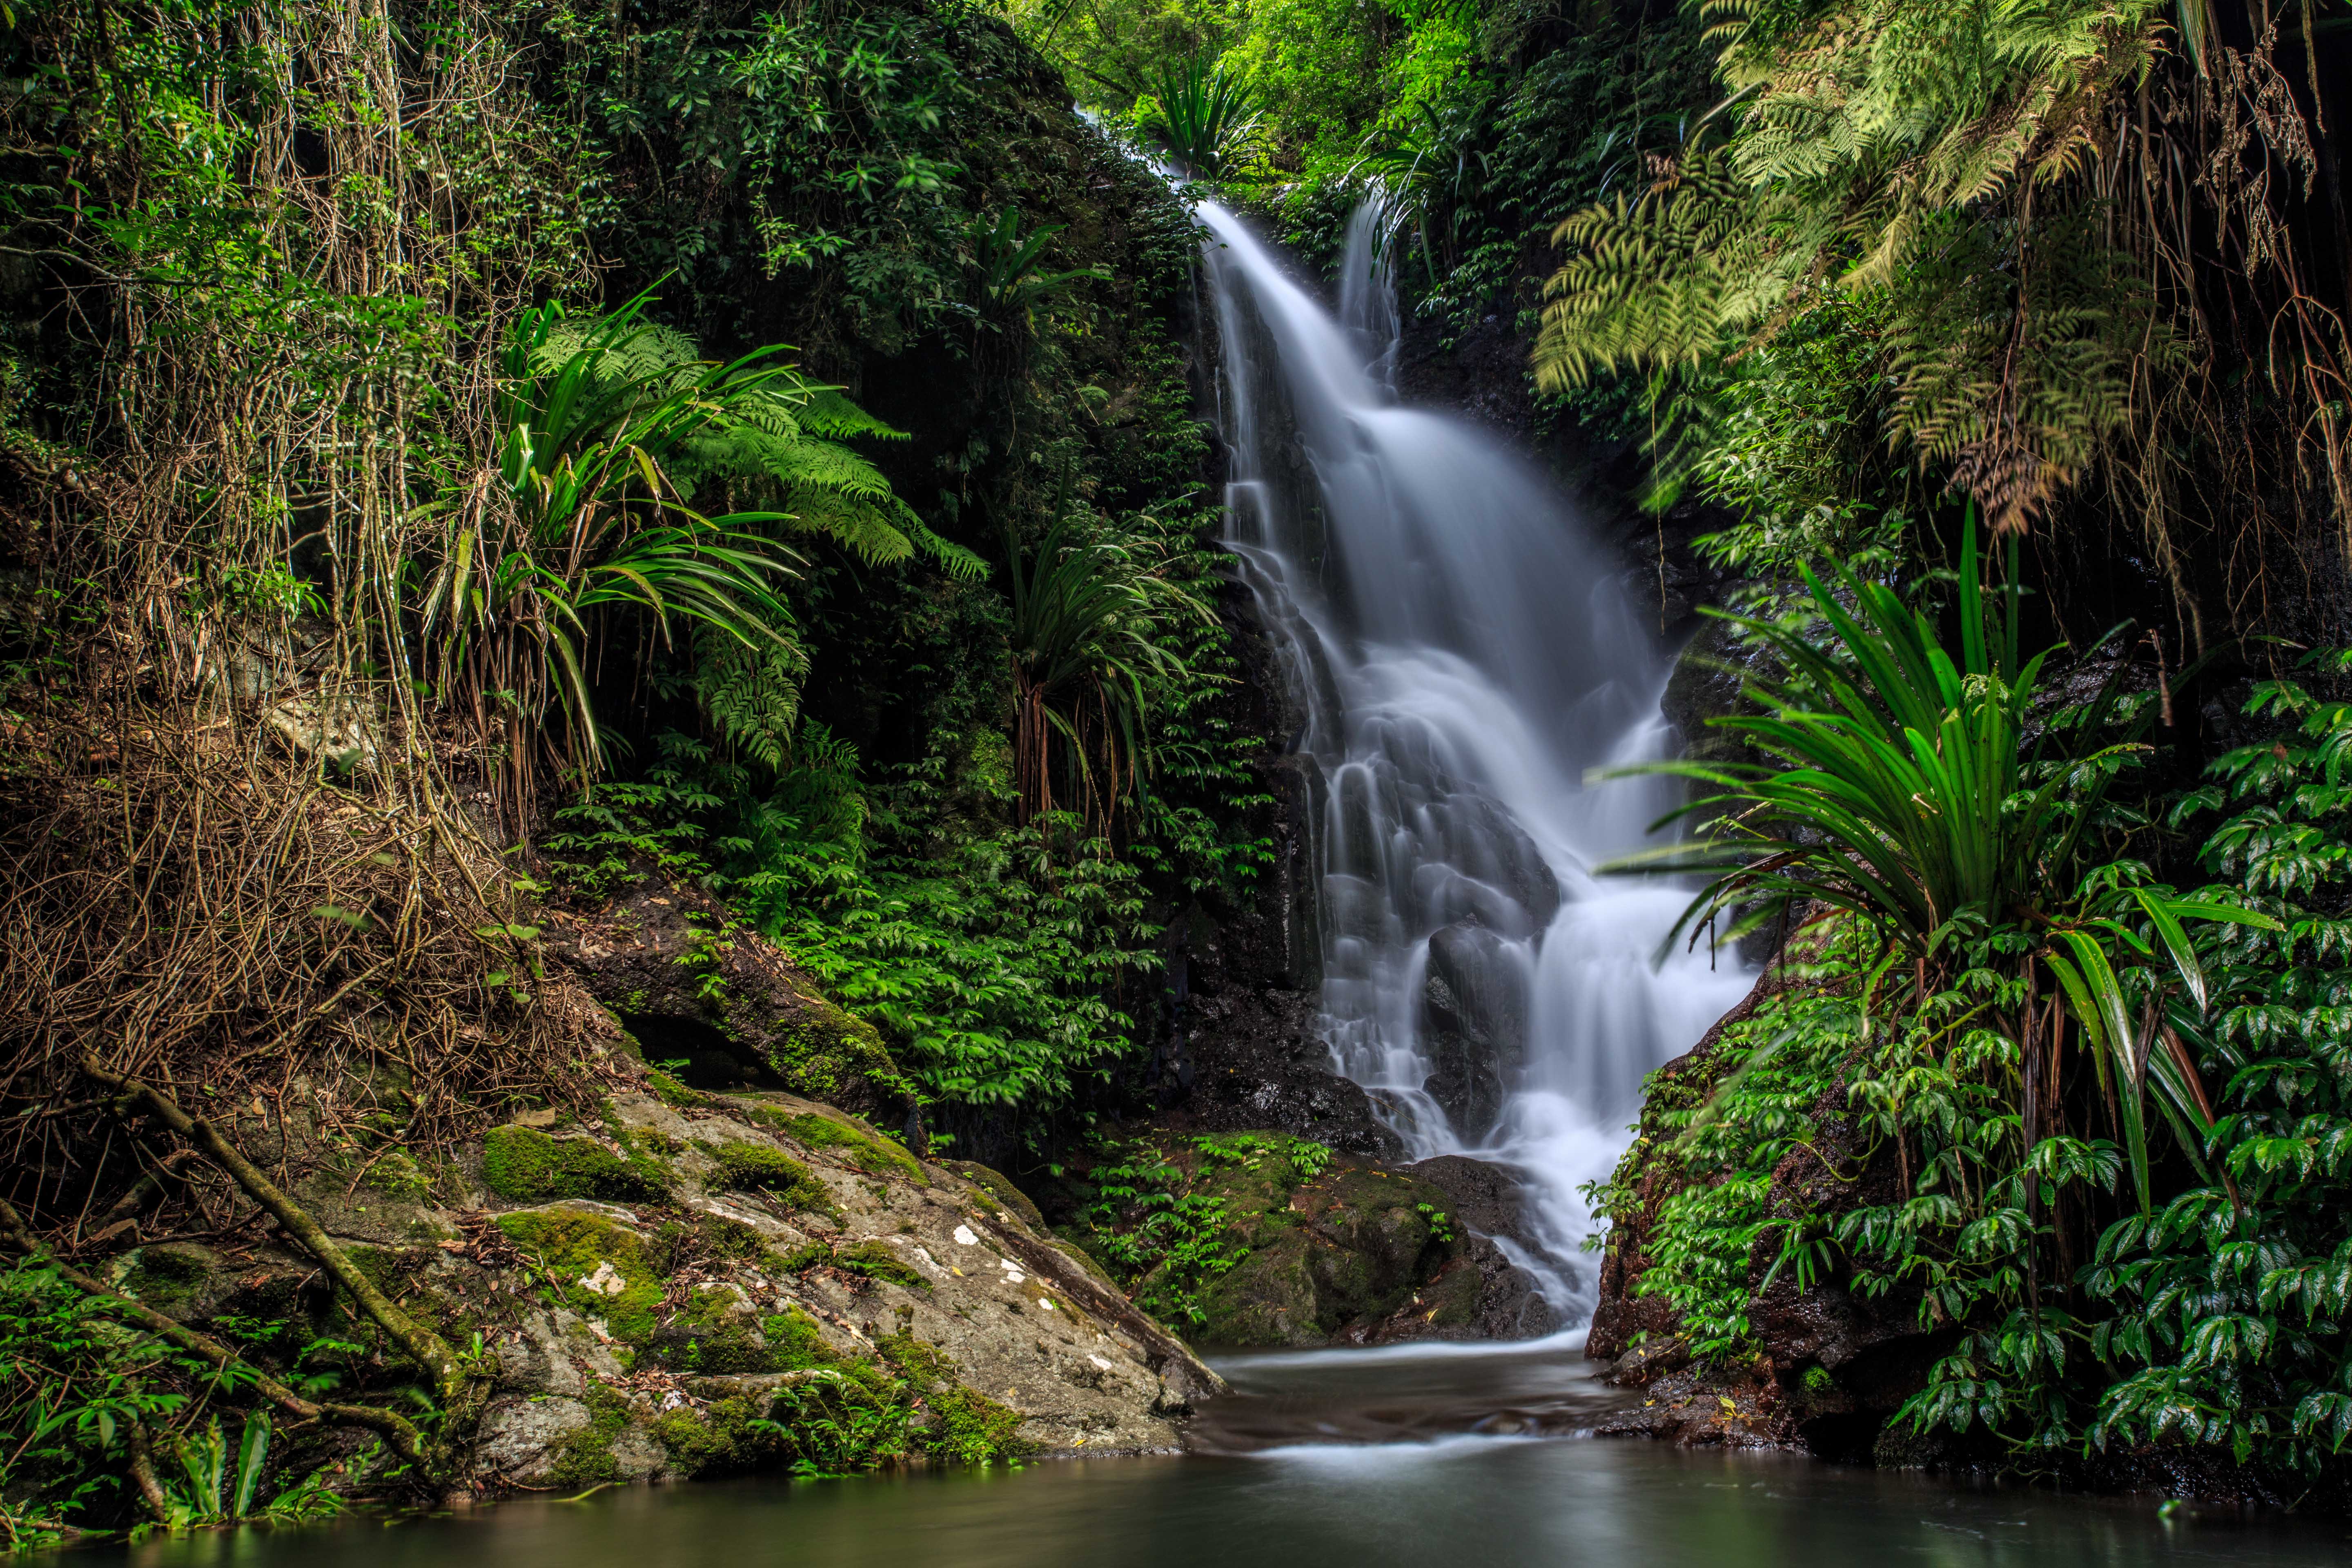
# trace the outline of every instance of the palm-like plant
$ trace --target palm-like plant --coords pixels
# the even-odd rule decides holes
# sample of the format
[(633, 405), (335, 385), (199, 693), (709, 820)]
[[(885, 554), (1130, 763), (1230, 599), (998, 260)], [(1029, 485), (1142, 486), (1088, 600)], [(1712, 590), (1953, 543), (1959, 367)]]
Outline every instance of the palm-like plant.
[[(1135, 540), (1087, 540), (1080, 515), (1063, 509), (1034, 552), (1025, 555), (1007, 531), (1012, 615), (1009, 648), (1015, 694), (1014, 773), (1023, 822), (1076, 805), (1089, 821), (1108, 825), (1120, 797), (1151, 773), (1152, 753), (1145, 724), (1150, 684), (1182, 677), (1188, 665), (1160, 638), (1161, 626), (1171, 614), (1189, 613), (1207, 619), (1206, 609), (1145, 560)], [(1076, 799), (1057, 803), (1055, 787), (1056, 751)]]
[(1475, 210), (1491, 174), (1491, 157), (1479, 144), (1483, 139), (1484, 100), (1450, 105), (1443, 110), (1419, 100), (1403, 125), (1377, 127), (1362, 139), (1357, 162), (1349, 172), (1377, 186), (1384, 205), (1383, 245), (1392, 249), (1409, 235), (1418, 242), (1432, 287), (1436, 286), (1440, 247), (1432, 226), (1443, 223), (1443, 247), (1451, 255), (1465, 215)]
[[(2075, 723), (2036, 722), (2044, 654), (2021, 658), (2015, 560), (1997, 606), (1982, 593), (1973, 511), (1963, 533), (1957, 656), (1943, 645), (1933, 620), (1885, 585), (1804, 573), (1813, 611), (1833, 634), (1830, 648), (1780, 623), (1735, 616), (1781, 661), (1787, 679), (1750, 685), (1760, 712), (1713, 720), (1773, 761), (1757, 764), (1660, 763), (1646, 767), (1716, 786), (1657, 825), (1694, 816), (1710, 819), (1694, 840), (1620, 861), (1610, 869), (1672, 870), (1706, 876), (1674, 935), (1747, 905), (1748, 923), (1810, 901), (1851, 913), (1884, 939), (1885, 967), (1907, 955), (1925, 995), (1929, 968), (1948, 967), (1993, 931), (2022, 934), (2014, 965), (2025, 996), (2059, 997), (2092, 1050), (2101, 1082), (2120, 1081), (2117, 1109), (2143, 1203), (2148, 1194), (2143, 1086), (2153, 1076), (2164, 1111), (2184, 1128), (2208, 1121), (2204, 1095), (2169, 1011), (2174, 982), (2202, 1010), (2206, 984), (2184, 921), (2214, 921), (2269, 926), (2269, 918), (2229, 905), (2182, 898), (2083, 862), (2084, 837), (2118, 771), (2140, 747), (2128, 740), (2085, 751), (2078, 738), (2101, 732), (2116, 715), (2114, 680)], [(2035, 1033), (2059, 1027), (2029, 1000), (2010, 1021), (2026, 1066), (2028, 1121), (2035, 1109)]]
[(1187, 172), (1203, 179), (1219, 179), (1241, 162), (1254, 142), (1264, 116), (1240, 78), (1199, 54), (1162, 66), (1152, 98), (1146, 100), (1137, 117), (1139, 129), (1159, 138)]
[(1042, 225), (1024, 237), (1017, 208), (1008, 207), (992, 223), (983, 218), (974, 222), (971, 231), (977, 257), (976, 303), (982, 322), (999, 328), (1016, 320), (1024, 329), (1034, 331), (1035, 308), (1085, 280), (1108, 280), (1112, 275), (1108, 268), (1097, 266), (1054, 271), (1040, 266), (1046, 245), (1066, 225)]
[[(484, 742), (502, 742), (501, 805), (517, 832), (529, 824), (544, 726), (552, 709), (562, 733), (561, 755), (584, 784), (603, 765), (590, 699), (590, 639), (608, 611), (639, 611), (666, 639), (675, 617), (796, 668), (792, 615), (776, 592), (801, 557), (771, 536), (777, 529), (824, 534), (871, 562), (902, 561), (921, 547), (966, 575), (984, 569), (977, 558), (933, 536), (892, 496), (882, 475), (838, 438), (894, 434), (827, 387), (807, 382), (767, 347), (725, 365), (698, 360), (690, 339), (644, 319), (649, 293), (608, 314), (579, 321), (555, 301), (521, 316), (506, 343), (497, 416), (504, 436), (496, 462), (437, 509), (449, 521), (421, 597), (422, 632), (436, 654), (443, 700), (467, 711)], [(688, 504), (695, 489), (722, 478), (764, 489), (778, 507), (707, 517)]]

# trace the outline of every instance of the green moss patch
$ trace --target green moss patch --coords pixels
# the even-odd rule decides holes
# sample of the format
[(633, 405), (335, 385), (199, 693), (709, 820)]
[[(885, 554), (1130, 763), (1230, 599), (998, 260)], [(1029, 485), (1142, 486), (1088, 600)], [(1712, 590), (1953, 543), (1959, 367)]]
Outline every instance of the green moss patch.
[(740, 1298), (726, 1289), (702, 1289), (691, 1291), (684, 1307), (656, 1334), (652, 1351), (655, 1358), (670, 1370), (709, 1374), (763, 1373), (781, 1370), (764, 1336)]
[(647, 1086), (652, 1094), (665, 1104), (677, 1108), (692, 1107), (709, 1103), (709, 1097), (696, 1091), (670, 1074), (657, 1068), (648, 1069), (646, 1077)]
[(864, 1129), (816, 1113), (788, 1113), (760, 1107), (752, 1114), (762, 1124), (782, 1131), (805, 1145), (837, 1150), (855, 1167), (874, 1176), (897, 1175), (919, 1184), (928, 1184), (919, 1163), (902, 1147)]
[(558, 1443), (550, 1480), (557, 1490), (577, 1490), (620, 1480), (620, 1471), (612, 1444), (630, 1426), (628, 1408), (618, 1394), (603, 1384), (591, 1380), (583, 1396), (593, 1418), (587, 1426), (565, 1435)]
[(121, 1286), (132, 1299), (168, 1315), (175, 1315), (192, 1306), (218, 1263), (210, 1254), (189, 1244), (167, 1243), (142, 1247), (121, 1279)]
[(662, 1184), (641, 1164), (620, 1158), (598, 1143), (581, 1138), (557, 1139), (530, 1128), (506, 1126), (491, 1130), (484, 1142), (484, 1182), (493, 1194), (514, 1202), (541, 1203), (566, 1198), (593, 1198), (622, 1202), (657, 1201), (665, 1195)]
[(795, 1015), (778, 1021), (763, 1052), (772, 1067), (792, 1091), (815, 1100), (836, 1100), (861, 1079), (883, 1095), (905, 1098), (913, 1090), (893, 1062), (876, 1026), (822, 998), (802, 997)]
[(539, 1258), (554, 1278), (556, 1300), (584, 1316), (604, 1320), (614, 1337), (632, 1344), (648, 1343), (658, 1328), (658, 1312), (664, 1295), (662, 1282), (643, 1242), (634, 1233), (598, 1215), (583, 1211), (560, 1208), (504, 1215), (496, 1222), (520, 1249)]
[(903, 1332), (877, 1340), (877, 1350), (929, 1410), (932, 1420), (916, 1435), (922, 1451), (944, 1462), (982, 1466), (1013, 1462), (1037, 1447), (1016, 1435), (1025, 1416), (957, 1381), (958, 1365), (936, 1345)]
[(773, 1371), (798, 1371), (834, 1367), (842, 1364), (845, 1359), (823, 1338), (821, 1330), (814, 1319), (795, 1305), (782, 1313), (761, 1318), (760, 1325)]
[(369, 1162), (361, 1179), (362, 1184), (376, 1193), (400, 1201), (422, 1204), (431, 1200), (435, 1189), (432, 1178), (405, 1150), (393, 1148)]
[(720, 1168), (710, 1179), (713, 1185), (738, 1190), (772, 1193), (798, 1208), (825, 1210), (834, 1208), (830, 1193), (804, 1164), (772, 1148), (744, 1141), (730, 1141), (706, 1147), (706, 1151)]
[(738, 1394), (716, 1402), (705, 1412), (683, 1407), (663, 1415), (653, 1428), (667, 1452), (673, 1468), (685, 1478), (695, 1479), (746, 1474), (772, 1466), (785, 1456), (786, 1445), (780, 1428), (766, 1419), (753, 1400)]

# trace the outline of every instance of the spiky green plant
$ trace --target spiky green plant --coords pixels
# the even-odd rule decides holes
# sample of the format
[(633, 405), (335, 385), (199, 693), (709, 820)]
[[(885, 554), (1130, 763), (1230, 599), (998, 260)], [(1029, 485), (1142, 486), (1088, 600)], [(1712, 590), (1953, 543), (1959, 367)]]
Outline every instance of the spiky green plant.
[[(1107, 824), (1122, 795), (1149, 776), (1153, 758), (1145, 725), (1150, 684), (1183, 676), (1186, 661), (1160, 637), (1162, 622), (1176, 613), (1207, 616), (1206, 608), (1160, 574), (1141, 540), (1090, 537), (1092, 521), (1065, 506), (1034, 552), (1025, 553), (1007, 531), (1012, 616), (1008, 645), (1015, 692), (1014, 774), (1023, 822), (1076, 806), (1089, 822)], [(1058, 750), (1076, 800), (1056, 801), (1055, 758)]]
[(1108, 280), (1109, 269), (1097, 266), (1051, 271), (1041, 265), (1046, 246), (1066, 226), (1043, 224), (1024, 236), (1021, 233), (1019, 209), (1008, 206), (994, 220), (976, 219), (970, 231), (974, 247), (976, 306), (981, 321), (1000, 331), (1013, 323), (1034, 332), (1036, 307), (1086, 280)]
[[(2092, 743), (2117, 715), (2115, 680), (2074, 722), (2058, 723), (2039, 710), (2045, 653), (2021, 658), (2014, 547), (2001, 593), (1983, 592), (1973, 510), (1964, 530), (1959, 574), (1959, 648), (1947, 648), (1932, 618), (1884, 584), (1861, 582), (1841, 568), (1802, 574), (1813, 611), (1831, 631), (1830, 647), (1785, 624), (1734, 616), (1782, 665), (1784, 678), (1750, 683), (1756, 712), (1712, 720), (1770, 760), (1760, 763), (1660, 763), (1637, 771), (1675, 774), (1713, 787), (1657, 826), (1696, 816), (1706, 824), (1691, 841), (1617, 862), (1610, 869), (1675, 870), (1706, 878), (1669, 940), (1746, 906), (1748, 923), (1810, 903), (1853, 915), (1884, 942), (1885, 967), (1908, 957), (1924, 998), (1930, 976), (1993, 959), (2015, 970), (2029, 997), (2056, 995), (2080, 1029), (2102, 1083), (2115, 1082), (2128, 1154), (2145, 1203), (2148, 1159), (2142, 1092), (2152, 1070), (2165, 1112), (2185, 1130), (2210, 1118), (2169, 1007), (2175, 994), (2204, 1008), (2207, 984), (2183, 921), (2210, 921), (2270, 926), (2268, 917), (2227, 905), (2179, 898), (2087, 861), (2084, 836), (2117, 773), (2141, 747), (2132, 740)], [(2010, 1024), (2030, 1065), (2038, 1031), (2057, 1030), (2029, 1000)]]
[(1160, 140), (1173, 158), (1192, 176), (1213, 180), (1231, 173), (1254, 145), (1264, 113), (1239, 76), (1197, 54), (1163, 66), (1155, 83), (1155, 93), (1139, 107), (1138, 128)]

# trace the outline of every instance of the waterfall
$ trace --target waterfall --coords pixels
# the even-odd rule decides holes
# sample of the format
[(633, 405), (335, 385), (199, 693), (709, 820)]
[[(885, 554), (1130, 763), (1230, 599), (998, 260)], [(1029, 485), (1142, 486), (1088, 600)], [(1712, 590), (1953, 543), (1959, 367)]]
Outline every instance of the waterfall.
[(1612, 1169), (1647, 1072), (1689, 1047), (1750, 983), (1729, 952), (1679, 955), (1660, 971), (1650, 959), (1688, 895), (1662, 885), (1594, 877), (1592, 867), (1641, 843), (1647, 825), (1670, 805), (1671, 780), (1584, 783), (1588, 771), (1663, 755), (1675, 740), (1658, 705), (1672, 659), (1637, 610), (1620, 573), (1562, 497), (1515, 454), (1456, 420), (1397, 404), (1392, 388), (1398, 314), (1379, 245), (1382, 216), (1369, 205), (1352, 221), (1336, 319), (1231, 212), (1202, 200), (1206, 267), (1223, 340), (1222, 418), (1232, 458), (1227, 535), (1304, 714), (1296, 745), (1316, 763), (1323, 1031), (1338, 1070), (1365, 1086), (1416, 1158), (1465, 1152), (1517, 1167), (1541, 1245), (1539, 1254), (1503, 1242), (1567, 1321), (1582, 1321), (1593, 1305), (1591, 1271), (1575, 1261), (1593, 1222), (1577, 1189)]

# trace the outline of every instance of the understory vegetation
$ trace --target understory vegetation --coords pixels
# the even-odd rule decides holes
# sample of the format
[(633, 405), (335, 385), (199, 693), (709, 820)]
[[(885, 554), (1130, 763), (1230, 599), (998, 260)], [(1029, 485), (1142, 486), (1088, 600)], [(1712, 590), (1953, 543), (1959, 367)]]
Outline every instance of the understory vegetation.
[(2352, 1421), (2346, 1363), (2352, 1229), (2323, 1216), (2342, 1202), (2347, 710), (2343, 657), (2352, 479), (2352, 258), (2340, 141), (2352, 11), (2326, 0), (2053, 0), (2046, 4), (1721, 0), (1586, 5), (1022, 0), (1022, 26), (1093, 100), (1330, 270), (1350, 211), (1370, 203), (1407, 317), (1407, 361), (1507, 338), (1527, 378), (1520, 421), (1570, 474), (1632, 451), (1658, 536), (1690, 540), (1728, 607), (1685, 658), (1740, 695), (1694, 754), (1683, 845), (1617, 868), (1702, 879), (1681, 940), (1761, 942), (1777, 953), (1755, 1007), (1653, 1083), (1639, 1142), (1601, 1196), (1648, 1332), (1644, 1363), (1780, 1382), (1801, 1405), (1841, 1385), (1762, 1321), (1812, 1291), (1842, 1296), (1925, 1357), (1893, 1424), (1954, 1460), (2082, 1475), (2095, 1457), (2196, 1450), (2285, 1499), (2336, 1486)]
[[(324, 1261), (338, 1245), (307, 1219), (312, 1180), (405, 1168), (425, 1185), (514, 1114), (597, 1120), (601, 1098), (646, 1074), (595, 1042), (600, 1011), (547, 951), (551, 926), (683, 888), (721, 902), (680, 963), (713, 1002), (728, 942), (753, 933), (878, 1033), (891, 1124), (941, 1152), (971, 1126), (1013, 1148), (1118, 1105), (1159, 1016), (1156, 934), (1169, 910), (1247, 908), (1266, 857), (1264, 795), (1215, 575), (1213, 468), (1190, 382), (1192, 224), (1160, 178), (1072, 115), (1058, 77), (992, 13), (961, 2), (500, 10), (458, 0), (368, 5), (100, 0), (1, 12), (0, 345), (0, 944), (8, 1297), (0, 1519), (16, 1546), (79, 1532), (314, 1514), (344, 1490), (431, 1497), (455, 1476), (487, 1383), (480, 1352), (410, 1319), (352, 1263), (326, 1267), (351, 1313), (400, 1347), (362, 1375), (336, 1349), (179, 1339), (111, 1273), (145, 1241), (279, 1235)], [(942, 1456), (982, 1461), (1016, 1448), (992, 1405)], [(856, 1420), (906, 1421), (898, 1394)]]

